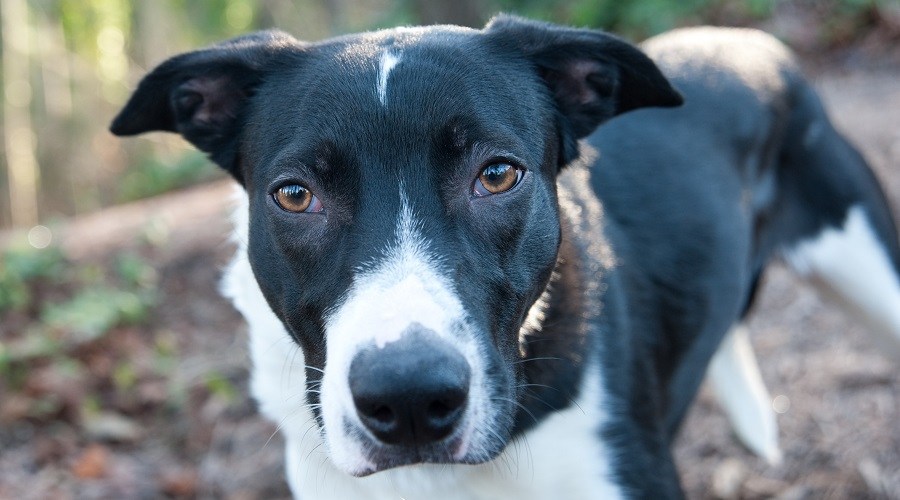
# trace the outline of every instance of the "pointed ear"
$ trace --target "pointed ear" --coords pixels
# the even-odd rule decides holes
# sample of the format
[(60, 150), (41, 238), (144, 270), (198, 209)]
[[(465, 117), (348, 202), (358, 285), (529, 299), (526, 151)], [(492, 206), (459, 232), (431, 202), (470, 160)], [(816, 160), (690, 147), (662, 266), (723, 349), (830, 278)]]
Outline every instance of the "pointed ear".
[(505, 47), (519, 52), (529, 59), (550, 90), (562, 116), (562, 125), (571, 136), (563, 138), (566, 150), (572, 149), (575, 140), (588, 135), (600, 124), (613, 116), (638, 108), (652, 106), (670, 107), (682, 105), (683, 99), (648, 56), (631, 44), (609, 34), (593, 30), (568, 28), (506, 15), (500, 15), (492, 19), (485, 28), (487, 35), (495, 38)]
[(278, 54), (301, 45), (289, 35), (275, 31), (265, 31), (239, 37), (202, 50), (179, 55), (164, 62), (144, 78), (125, 106), (112, 123), (110, 129), (113, 134), (121, 136), (134, 135), (150, 131), (166, 131), (178, 133), (201, 150), (209, 154), (211, 159), (243, 183), (243, 179), (238, 164), (238, 137), (245, 105), (263, 79), (265, 68)]

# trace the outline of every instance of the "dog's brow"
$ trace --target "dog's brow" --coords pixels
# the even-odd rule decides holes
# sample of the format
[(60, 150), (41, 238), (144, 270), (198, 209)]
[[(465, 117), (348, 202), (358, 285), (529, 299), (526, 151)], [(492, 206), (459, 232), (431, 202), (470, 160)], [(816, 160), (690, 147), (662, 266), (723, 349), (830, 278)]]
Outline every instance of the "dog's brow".
[(378, 68), (378, 76), (376, 93), (380, 102), (383, 106), (386, 106), (387, 100), (387, 83), (391, 72), (401, 59), (401, 55), (393, 52), (389, 50), (385, 50), (380, 57)]

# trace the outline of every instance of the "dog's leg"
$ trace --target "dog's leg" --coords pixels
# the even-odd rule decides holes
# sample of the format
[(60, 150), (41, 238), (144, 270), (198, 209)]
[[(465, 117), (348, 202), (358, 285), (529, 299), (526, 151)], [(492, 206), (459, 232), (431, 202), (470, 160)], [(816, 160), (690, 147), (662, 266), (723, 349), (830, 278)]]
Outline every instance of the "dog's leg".
[(778, 441), (778, 430), (774, 412), (771, 405), (771, 398), (764, 384), (750, 343), (746, 326), (742, 323), (738, 323), (729, 330), (711, 361), (708, 373), (716, 395), (731, 423), (738, 437), (752, 452), (768, 461), (772, 466), (781, 462), (781, 456)]
[(864, 209), (860, 206), (854, 206), (848, 210), (843, 226), (839, 228), (826, 228), (816, 237), (801, 242), (785, 252), (786, 260), (798, 273), (808, 278), (821, 292), (834, 299), (862, 321), (876, 336), (881, 348), (888, 354), (900, 360), (900, 279), (886, 249), (879, 239)]

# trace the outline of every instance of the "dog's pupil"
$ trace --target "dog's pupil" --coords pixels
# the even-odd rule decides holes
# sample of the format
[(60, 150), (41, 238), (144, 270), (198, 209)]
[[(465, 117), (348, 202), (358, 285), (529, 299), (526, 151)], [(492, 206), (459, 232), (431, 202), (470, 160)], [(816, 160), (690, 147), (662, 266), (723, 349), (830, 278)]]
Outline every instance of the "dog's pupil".
[(510, 188), (511, 184), (515, 177), (514, 169), (509, 164), (498, 164), (487, 167), (482, 174), (482, 182), (489, 191), (496, 192)]

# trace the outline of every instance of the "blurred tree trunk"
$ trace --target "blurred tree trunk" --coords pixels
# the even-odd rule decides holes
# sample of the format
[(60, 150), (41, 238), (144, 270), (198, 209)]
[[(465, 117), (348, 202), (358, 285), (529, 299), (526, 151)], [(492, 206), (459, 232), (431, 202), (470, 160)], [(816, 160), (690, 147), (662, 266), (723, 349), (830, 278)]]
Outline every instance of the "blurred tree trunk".
[(132, 49), (132, 54), (138, 56), (138, 68), (139, 76), (172, 55), (173, 47), (171, 41), (177, 39), (177, 33), (174, 32), (170, 9), (163, 2), (153, 1), (137, 2), (134, 6), (135, 13), (134, 40), (140, 46)]
[[(41, 168), (38, 195), (40, 202), (40, 215), (42, 219), (49, 215), (74, 213), (76, 208), (74, 201), (77, 195), (76, 180), (78, 173), (72, 164), (72, 153), (78, 145), (72, 142), (77, 130), (71, 121), (73, 110), (72, 81), (69, 57), (66, 47), (65, 35), (61, 23), (45, 15), (32, 17), (32, 58), (38, 71), (32, 74), (34, 102), (31, 111), (32, 129), (41, 133), (35, 153)], [(64, 165), (71, 168), (59, 168)]]
[(9, 178), (10, 220), (13, 226), (34, 226), (38, 219), (37, 191), (39, 179), (39, 172), (35, 151), (35, 141), (30, 120), (31, 87), (29, 81), (29, 38), (28, 7), (26, 0), (1, 0), (0, 5), (0, 17), (2, 17), (2, 60), (4, 91), (3, 108), (4, 138), (8, 180)]
[(452, 24), (477, 28), (484, 24), (489, 7), (485, 0), (457, 0), (450, 2), (427, 0), (410, 0), (411, 9), (421, 24)]
[(346, 33), (348, 24), (346, 12), (347, 10), (346, 0), (324, 0), (323, 6), (328, 15), (330, 23), (330, 30), (332, 34), (337, 34)]

